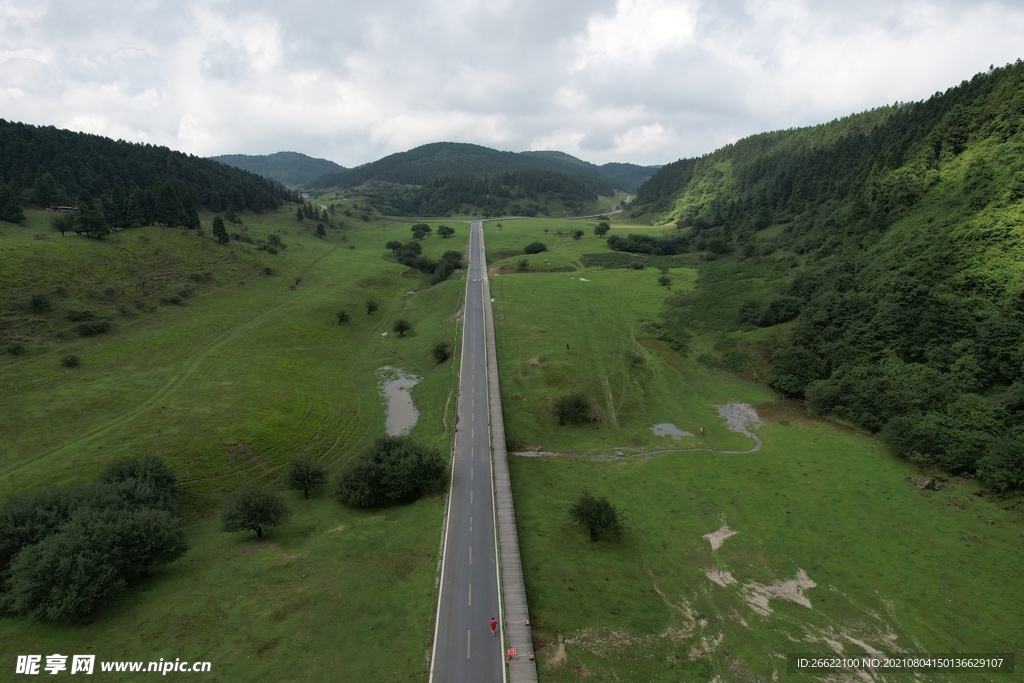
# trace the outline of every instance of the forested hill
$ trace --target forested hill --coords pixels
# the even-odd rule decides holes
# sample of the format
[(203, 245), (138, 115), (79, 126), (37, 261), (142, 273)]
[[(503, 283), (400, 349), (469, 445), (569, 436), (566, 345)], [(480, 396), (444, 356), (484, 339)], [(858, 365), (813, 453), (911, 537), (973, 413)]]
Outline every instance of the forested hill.
[(239, 154), (211, 157), (213, 160), (275, 180), (291, 188), (307, 187), (312, 181), (326, 174), (344, 172), (345, 168), (329, 160), (311, 157), (297, 152), (285, 151), (267, 155), (249, 155)]
[(449, 176), (438, 178), (419, 186), (372, 181), (365, 184), (362, 191), (366, 201), (378, 211), (386, 215), (431, 216), (446, 216), (458, 211), (481, 210), (485, 217), (508, 215), (524, 216), (549, 215), (553, 206), (578, 215), (599, 199), (599, 195), (610, 196), (614, 191), (607, 181), (548, 171), (514, 171), (477, 177)]
[[(768, 383), (787, 395), (804, 398), (811, 412), (835, 415), (882, 434), (897, 454), (952, 473), (979, 476), (995, 490), (1024, 489), (1024, 64), (1018, 63), (990, 70), (921, 102), (893, 105), (815, 127), (752, 136), (701, 158), (670, 163), (642, 185), (628, 210), (661, 223), (677, 222), (677, 233), (666, 238), (620, 237), (608, 240), (614, 250), (655, 254), (703, 252), (705, 292), (724, 282), (747, 281), (746, 289), (718, 302), (715, 322), (710, 320), (683, 294), (675, 299), (667, 314), (698, 332), (730, 324), (733, 349), (745, 330), (779, 327), (768, 339), (772, 370)], [(768, 292), (760, 283), (775, 282)]]
[(609, 188), (614, 187), (631, 192), (640, 181), (655, 171), (654, 167), (642, 167), (631, 164), (609, 164), (597, 166), (560, 152), (506, 152), (466, 143), (440, 142), (421, 146), (408, 151), (390, 155), (374, 162), (341, 172), (326, 174), (313, 182), (312, 187), (357, 186), (372, 181), (421, 186), (442, 178), (455, 176), (477, 178), (511, 172), (538, 171), (576, 176)]
[(98, 198), (105, 198), (104, 206), (126, 206), (130, 197), (140, 192), (136, 199), (144, 211), (158, 191), (166, 195), (170, 192), (187, 211), (202, 206), (218, 211), (229, 208), (259, 211), (278, 207), (281, 201), (295, 197), (278, 182), (210, 160), (188, 155), (163, 147), (129, 142), (49, 127), (39, 127), (0, 119), (0, 204), (12, 210), (26, 204), (44, 207), (52, 205), (74, 205), (82, 191)]

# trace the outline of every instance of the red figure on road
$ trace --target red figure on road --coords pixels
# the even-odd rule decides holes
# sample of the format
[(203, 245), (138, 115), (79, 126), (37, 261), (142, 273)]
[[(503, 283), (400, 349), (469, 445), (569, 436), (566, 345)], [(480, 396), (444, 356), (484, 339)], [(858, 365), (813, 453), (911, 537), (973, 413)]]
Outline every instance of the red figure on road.
[(490, 622), (490, 628), (492, 636), (496, 635), (497, 621), (492, 617), (491, 621)]

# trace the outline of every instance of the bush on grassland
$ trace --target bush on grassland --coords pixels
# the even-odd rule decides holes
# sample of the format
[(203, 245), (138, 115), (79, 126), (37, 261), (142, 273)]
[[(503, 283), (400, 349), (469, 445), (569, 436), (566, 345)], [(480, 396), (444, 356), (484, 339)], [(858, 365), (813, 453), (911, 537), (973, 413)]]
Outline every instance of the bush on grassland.
[(369, 449), (353, 461), (337, 480), (335, 486), (335, 497), (346, 506), (364, 508), (410, 502), (424, 495), (443, 491), (447, 484), (447, 461), (437, 449), (424, 446), (405, 436), (397, 437), (386, 436), (377, 439)]

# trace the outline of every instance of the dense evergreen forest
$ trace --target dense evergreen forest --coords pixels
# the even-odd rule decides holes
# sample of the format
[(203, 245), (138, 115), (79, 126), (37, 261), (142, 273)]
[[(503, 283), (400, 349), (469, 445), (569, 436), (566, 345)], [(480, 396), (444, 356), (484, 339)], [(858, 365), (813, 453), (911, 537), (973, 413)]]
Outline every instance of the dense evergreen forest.
[[(666, 319), (693, 331), (717, 327), (723, 337), (762, 327), (779, 327), (769, 335), (770, 385), (787, 395), (804, 399), (811, 413), (837, 416), (881, 435), (897, 455), (957, 475), (978, 476), (994, 491), (1024, 489), (1024, 64), (1018, 63), (992, 69), (921, 102), (899, 103), (815, 127), (752, 136), (698, 159), (685, 159), (665, 166), (641, 186), (628, 211), (677, 229), (663, 237), (627, 236), (608, 240), (611, 249), (654, 256), (701, 252), (703, 295), (676, 295), (666, 310)], [(717, 305), (731, 332), (699, 311), (699, 305)], [(750, 291), (729, 290), (726, 284), (746, 279)], [(732, 293), (719, 300), (708, 298), (713, 291)], [(758, 289), (759, 282), (775, 282), (769, 289)]]
[(75, 206), (81, 201), (88, 203), (86, 225), (120, 228), (155, 223), (198, 227), (196, 209), (201, 206), (216, 211), (230, 209), (260, 211), (278, 207), (282, 200), (294, 199), (294, 195), (277, 182), (217, 162), (146, 144), (133, 143), (48, 127), (39, 127), (0, 119), (0, 220), (17, 221), (22, 219), (22, 206)]
[(420, 186), (375, 182), (364, 185), (362, 191), (371, 205), (380, 212), (389, 215), (443, 216), (458, 211), (464, 205), (481, 208), (486, 217), (502, 215), (536, 216), (547, 208), (539, 204), (547, 199), (555, 200), (574, 213), (581, 213), (586, 203), (596, 201), (599, 195), (610, 196), (615, 192), (610, 183), (604, 180), (547, 171), (515, 171), (477, 177), (463, 176), (448, 176), (431, 180)]

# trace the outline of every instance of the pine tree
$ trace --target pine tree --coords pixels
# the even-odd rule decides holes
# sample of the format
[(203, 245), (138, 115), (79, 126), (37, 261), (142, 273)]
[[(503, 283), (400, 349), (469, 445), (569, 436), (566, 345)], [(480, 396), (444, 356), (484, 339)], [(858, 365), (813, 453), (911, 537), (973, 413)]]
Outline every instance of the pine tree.
[(0, 180), (0, 220), (15, 223), (19, 223), (25, 220), (25, 216), (16, 193), (11, 188)]
[(103, 215), (95, 206), (91, 196), (88, 191), (83, 189), (80, 193), (78, 199), (78, 206), (74, 216), (74, 228), (77, 233), (99, 239), (111, 232)]
[(213, 220), (212, 231), (213, 236), (220, 244), (227, 244), (229, 241), (229, 237), (225, 227), (223, 219), (220, 215), (216, 215)]

